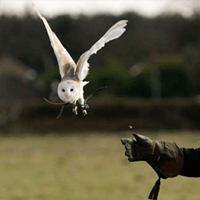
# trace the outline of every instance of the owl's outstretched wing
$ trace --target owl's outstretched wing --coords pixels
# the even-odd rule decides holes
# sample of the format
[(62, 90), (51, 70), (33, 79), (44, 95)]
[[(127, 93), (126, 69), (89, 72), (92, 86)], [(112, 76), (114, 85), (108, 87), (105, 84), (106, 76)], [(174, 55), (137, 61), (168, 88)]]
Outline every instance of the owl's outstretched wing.
[(52, 47), (56, 56), (58, 63), (59, 67), (59, 71), (62, 79), (68, 72), (70, 74), (75, 73), (76, 67), (76, 65), (74, 61), (71, 57), (67, 51), (63, 46), (59, 40), (56, 35), (51, 29), (46, 19), (42, 16), (37, 8), (34, 4), (32, 4), (34, 7), (38, 15), (43, 22), (47, 31), (51, 44)]
[(126, 20), (121, 20), (115, 24), (99, 39), (89, 50), (82, 54), (77, 63), (77, 65), (76, 76), (77, 76), (79, 80), (84, 80), (88, 74), (89, 70), (89, 63), (87, 62), (89, 58), (92, 54), (96, 54), (98, 50), (105, 46), (106, 43), (119, 37), (124, 33), (126, 29), (124, 28), (127, 24), (128, 21)]

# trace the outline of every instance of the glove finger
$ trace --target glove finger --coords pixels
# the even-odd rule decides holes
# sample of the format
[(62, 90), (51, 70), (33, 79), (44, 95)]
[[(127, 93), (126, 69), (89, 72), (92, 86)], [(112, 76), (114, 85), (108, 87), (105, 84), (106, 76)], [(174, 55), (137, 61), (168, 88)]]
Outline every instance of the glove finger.
[(134, 141), (133, 140), (129, 138), (122, 138), (121, 141), (123, 145), (128, 144), (126, 143), (130, 144)]
[(137, 160), (136, 157), (136, 151), (134, 150), (135, 148), (134, 149), (134, 144), (133, 142), (131, 146), (131, 144), (126, 144), (125, 147), (126, 151), (125, 149), (125, 154), (128, 158), (129, 161), (136, 161)]
[(125, 156), (129, 157), (131, 154), (130, 150), (125, 150)]
[(152, 141), (147, 137), (139, 134), (133, 133), (133, 135), (135, 138), (138, 144), (141, 144), (144, 143), (142, 144), (149, 143), (149, 141)]
[(126, 138), (122, 138), (121, 141), (125, 148), (125, 156), (127, 156), (129, 161), (132, 162), (132, 161), (136, 161), (135, 154), (136, 152), (132, 149), (135, 149), (135, 143), (136, 141), (134, 137), (134, 139)]
[(131, 148), (132, 148), (130, 143), (125, 143), (125, 145), (124, 145), (126, 150), (131, 150)]
[(129, 161), (134, 161), (135, 160), (133, 156), (132, 155), (131, 151), (130, 150), (126, 150), (125, 152), (125, 156), (127, 156)]

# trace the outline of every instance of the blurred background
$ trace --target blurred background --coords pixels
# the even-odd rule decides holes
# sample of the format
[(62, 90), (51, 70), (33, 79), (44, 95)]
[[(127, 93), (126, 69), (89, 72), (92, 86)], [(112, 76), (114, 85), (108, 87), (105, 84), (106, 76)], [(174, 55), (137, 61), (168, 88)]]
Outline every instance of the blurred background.
[[(160, 1), (85, 1), (1, 1), (0, 6), (0, 130), (11, 132), (34, 131), (43, 133), (52, 131), (61, 132), (76, 131), (76, 129), (84, 131), (93, 130), (125, 130), (130, 124), (135, 129), (200, 129), (200, 108), (199, 101), (200, 83), (199, 79), (200, 73), (200, 3), (196, 1), (174, 1), (168, 0)], [(59, 101), (56, 92), (60, 78), (57, 61), (50, 45), (49, 39), (43, 24), (30, 4), (34, 2), (47, 19), (50, 25), (70, 54), (76, 62), (81, 54), (87, 50), (118, 20), (124, 19), (129, 20), (126, 33), (117, 40), (111, 42), (97, 54), (90, 57), (90, 73), (87, 79), (91, 82), (85, 88), (85, 97), (97, 88), (105, 85), (109, 88), (96, 95), (89, 101), (90, 109), (87, 117), (83, 117), (81, 113), (77, 116), (73, 116), (70, 106), (66, 107), (62, 117), (58, 120), (55, 119), (59, 112), (60, 107), (50, 105), (42, 99), (45, 97), (55, 102)]]
[[(200, 9), (200, 2), (196, 0), (150, 0), (134, 1), (123, 0), (69, 1), (9, 0), (0, 0), (0, 172), (1, 176), (0, 191), (0, 199), (7, 200), (67, 200), (97, 200), (146, 199), (157, 178), (155, 173), (143, 162), (130, 164), (124, 156), (124, 149), (120, 141), (120, 137), (131, 137), (132, 130), (148, 136), (152, 139), (174, 141), (181, 147), (198, 147), (200, 138)], [(44, 101), (44, 97), (54, 102), (59, 102), (56, 91), (60, 78), (57, 61), (50, 44), (49, 39), (43, 24), (30, 4), (35, 4), (47, 19), (50, 25), (72, 57), (76, 62), (81, 54), (88, 50), (116, 21), (123, 19), (128, 20), (127, 30), (120, 38), (109, 43), (95, 55), (90, 58), (90, 73), (86, 80), (91, 81), (85, 88), (85, 97), (101, 86), (108, 86), (108, 89), (95, 94), (88, 102), (89, 106), (88, 116), (84, 117), (80, 110), (78, 116), (73, 115), (70, 106), (66, 106), (61, 119), (56, 119), (60, 110), (59, 106), (51, 105)], [(178, 177), (172, 180), (163, 180), (159, 199), (164, 200), (199, 200), (199, 179)]]

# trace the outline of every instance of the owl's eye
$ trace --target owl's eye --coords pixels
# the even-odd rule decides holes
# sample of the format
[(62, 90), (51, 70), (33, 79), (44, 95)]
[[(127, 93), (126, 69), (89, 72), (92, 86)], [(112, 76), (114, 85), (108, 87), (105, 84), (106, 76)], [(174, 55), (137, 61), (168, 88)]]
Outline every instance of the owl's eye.
[(65, 89), (62, 89), (62, 92), (65, 92)]
[(71, 87), (70, 92), (73, 92), (75, 90), (72, 88)]

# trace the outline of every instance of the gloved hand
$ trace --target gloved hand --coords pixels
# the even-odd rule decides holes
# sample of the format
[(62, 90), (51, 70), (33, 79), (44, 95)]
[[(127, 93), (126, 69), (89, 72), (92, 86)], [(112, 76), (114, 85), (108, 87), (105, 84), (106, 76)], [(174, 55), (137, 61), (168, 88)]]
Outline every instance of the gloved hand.
[(125, 154), (130, 162), (139, 161), (145, 161), (155, 170), (159, 177), (159, 178), (151, 192), (149, 196), (149, 199), (157, 199), (160, 183), (160, 178), (164, 178), (165, 179), (169, 177), (173, 177), (177, 176), (180, 172), (182, 168), (183, 162), (183, 156), (178, 146), (173, 142), (157, 141), (153, 141), (149, 138), (145, 136), (143, 136), (139, 134), (133, 133), (134, 139), (126, 138), (121, 139), (122, 143), (125, 147)]

